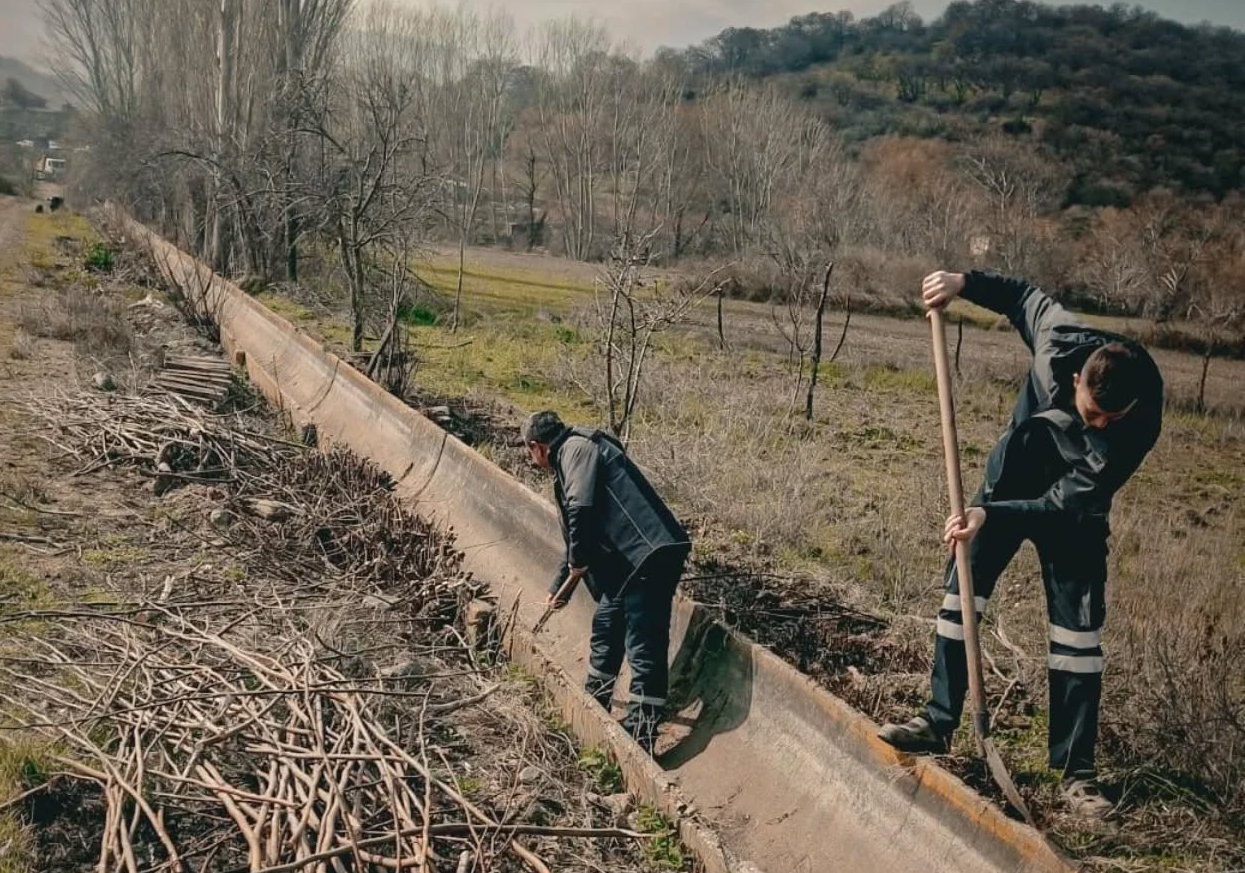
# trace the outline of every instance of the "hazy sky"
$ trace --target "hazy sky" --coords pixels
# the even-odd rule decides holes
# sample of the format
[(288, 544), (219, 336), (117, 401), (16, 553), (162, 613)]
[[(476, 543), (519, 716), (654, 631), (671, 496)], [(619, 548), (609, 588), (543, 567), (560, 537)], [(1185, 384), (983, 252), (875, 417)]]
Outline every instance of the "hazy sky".
[[(522, 26), (572, 13), (601, 20), (620, 38), (626, 38), (647, 51), (662, 45), (679, 46), (697, 42), (730, 26), (772, 26), (784, 23), (793, 16), (813, 11), (852, 10), (858, 17), (875, 14), (890, 4), (891, 0), (507, 0), (462, 0), (469, 7), (503, 6), (509, 9)], [(0, 0), (0, 54), (19, 57), (47, 68), (55, 63), (46, 56), (40, 37), (42, 28), (36, 0)], [(1205, 20), (1245, 30), (1245, 0), (1143, 0), (1138, 4), (1178, 20), (1195, 23)], [(914, 0), (914, 6), (923, 17), (934, 18), (947, 6), (946, 0)], [(407, 3), (418, 3), (424, 0), (398, 0)]]

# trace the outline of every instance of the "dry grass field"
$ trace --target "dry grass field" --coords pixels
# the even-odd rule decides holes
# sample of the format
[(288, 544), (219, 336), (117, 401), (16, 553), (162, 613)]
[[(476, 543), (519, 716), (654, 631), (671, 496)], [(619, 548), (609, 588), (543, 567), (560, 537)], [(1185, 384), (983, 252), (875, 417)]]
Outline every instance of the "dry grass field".
[[(727, 301), (724, 350), (718, 349), (713, 305), (702, 305), (685, 325), (661, 336), (647, 372), (631, 445), (634, 455), (698, 532), (697, 562), (686, 588), (880, 721), (909, 714), (924, 698), (944, 553), (937, 540), (946, 509), (929, 331), (924, 320), (855, 315), (839, 359), (823, 368), (812, 422), (791, 415), (792, 380), (785, 346), (765, 305)], [(1239, 667), (1245, 648), (1245, 361), (1215, 360), (1206, 390), (1211, 415), (1193, 413), (1201, 361), (1195, 356), (1159, 350), (1170, 402), (1160, 443), (1117, 500), (1114, 512), (1106, 639), (1109, 660), (1100, 754), (1103, 776), (1122, 801), (1114, 820), (1089, 830), (1060, 814), (1055, 779), (1045, 768), (1045, 611), (1036, 558), (1028, 545), (997, 587), (984, 628), (1000, 740), (1047, 829), (1073, 853), (1108, 870), (1234, 870), (1245, 864), (1245, 684)], [(603, 420), (592, 389), (601, 364), (593, 338), (593, 268), (540, 257), (486, 251), (468, 261), (466, 327), (454, 335), (429, 323), (416, 325), (418, 403), (450, 405), (460, 434), (522, 476), (522, 458), (503, 441), (525, 412), (550, 406), (576, 422)], [(1029, 354), (1019, 339), (988, 315), (963, 308), (966, 324), (956, 389), (966, 483), (974, 488), (985, 456), (1005, 423)], [(339, 346), (346, 336), (342, 314), (272, 293), (266, 299), (306, 329)], [(987, 792), (990, 780), (968, 759), (972, 747), (965, 736), (948, 764)], [(453, 287), (451, 262), (435, 256), (422, 273), (439, 292)], [(837, 340), (842, 314), (827, 313), (826, 334)]]

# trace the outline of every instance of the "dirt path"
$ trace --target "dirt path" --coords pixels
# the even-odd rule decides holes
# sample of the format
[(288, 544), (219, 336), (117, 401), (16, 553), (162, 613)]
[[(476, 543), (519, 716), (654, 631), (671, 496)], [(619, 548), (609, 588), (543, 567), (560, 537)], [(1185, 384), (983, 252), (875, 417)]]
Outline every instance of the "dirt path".
[(25, 254), (29, 220), (47, 220), (50, 216), (31, 216), (32, 201), (4, 197), (0, 201), (0, 363), (4, 376), (0, 381), (0, 442), (6, 446), (0, 471), (10, 486), (23, 487), (23, 483), (37, 484), (41, 490), (61, 492), (58, 497), (74, 502), (74, 489), (63, 489), (58, 478), (46, 476), (48, 446), (33, 436), (24, 410), (31, 393), (45, 393), (76, 380), (72, 344), (65, 342), (34, 339), (21, 326), (24, 313), (36, 305), (39, 295), (27, 285), (29, 262)]

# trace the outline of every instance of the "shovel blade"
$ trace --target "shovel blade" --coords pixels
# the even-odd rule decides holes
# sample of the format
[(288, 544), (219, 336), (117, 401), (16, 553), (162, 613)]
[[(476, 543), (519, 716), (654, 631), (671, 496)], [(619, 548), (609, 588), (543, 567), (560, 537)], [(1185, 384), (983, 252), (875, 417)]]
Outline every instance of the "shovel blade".
[(1029, 825), (1034, 825), (1034, 821), (1028, 809), (1015, 785), (1001, 756), (990, 737), (981, 738), (981, 747), (994, 780), (1002, 790), (1007, 800), (1022, 816)]

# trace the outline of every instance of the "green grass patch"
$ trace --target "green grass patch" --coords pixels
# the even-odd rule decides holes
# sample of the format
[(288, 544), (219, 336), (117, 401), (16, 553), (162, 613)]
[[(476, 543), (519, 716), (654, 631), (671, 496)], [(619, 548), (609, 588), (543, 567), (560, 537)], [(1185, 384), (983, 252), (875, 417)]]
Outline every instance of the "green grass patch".
[(291, 321), (304, 323), (315, 321), (317, 317), (312, 311), (283, 295), (270, 290), (266, 290), (255, 294), (255, 298), (275, 313)]
[[(468, 306), (495, 312), (506, 311), (531, 314), (540, 311), (564, 313), (592, 294), (592, 286), (553, 278), (537, 271), (467, 268), (463, 275), (463, 299)], [(440, 294), (452, 296), (457, 293), (458, 273), (456, 261), (435, 260), (415, 267), (419, 276)]]
[[(472, 280), (554, 291), (582, 293), (591, 292), (591, 285), (567, 279), (557, 279), (544, 272), (537, 270), (511, 269), (506, 270), (474, 268), (469, 265), (463, 270), (464, 282)], [(434, 259), (421, 266), (420, 270), (452, 281), (456, 285), (458, 273), (457, 259)]]
[(552, 734), (562, 735), (568, 738), (574, 738), (573, 728), (570, 723), (565, 720), (560, 712), (554, 706), (547, 706), (542, 713), (542, 718), (548, 732)]
[(82, 559), (85, 564), (91, 568), (103, 571), (116, 570), (131, 564), (141, 563), (151, 555), (148, 551), (130, 546), (119, 545), (100, 549), (83, 550)]
[[(108, 248), (86, 217), (64, 210), (54, 213), (28, 214), (26, 219), (24, 255), (30, 266), (48, 275), (53, 282), (59, 284), (77, 283), (91, 287), (99, 287), (99, 277), (91, 272), (87, 255), (99, 247)], [(63, 245), (67, 239), (81, 244), (81, 250), (72, 255)], [(22, 259), (15, 258), (9, 276), (21, 282), (21, 275), (15, 270)], [(106, 259), (102, 249), (98, 251), (99, 261), (102, 265)]]
[(457, 779), (458, 788), (461, 793), (467, 797), (473, 799), (477, 799), (481, 797), (484, 787), (484, 783), (480, 778), (471, 776), (465, 776)]
[(349, 347), (354, 336), (351, 325), (329, 321), (322, 321), (317, 324), (315, 329), (324, 342), (344, 347)]
[(398, 309), (398, 318), (405, 323), (412, 326), (431, 326), (436, 324), (439, 317), (437, 313), (428, 307), (407, 304)]
[[(8, 801), (24, 792), (44, 783), (55, 766), (51, 759), (56, 749), (44, 741), (32, 739), (18, 731), (7, 730), (0, 734), (0, 802)], [(0, 559), (0, 613), (49, 608), (57, 603), (42, 580), (21, 567), (11, 555), (3, 554)], [(19, 817), (20, 807), (14, 807), (0, 814), (0, 873), (27, 873), (36, 867), (34, 831), (24, 826)], [(18, 625), (6, 624), (5, 631), (20, 630), (30, 633), (39, 630), (38, 621), (22, 621)], [(6, 717), (0, 713), (0, 723), (8, 726)]]
[(952, 329), (956, 320), (962, 320), (966, 325), (970, 325), (987, 330), (998, 329), (1000, 322), (1007, 324), (1006, 319), (993, 311), (958, 297), (947, 306), (947, 312), (951, 317)]
[(643, 833), (654, 835), (644, 842), (644, 852), (647, 860), (659, 870), (666, 871), (684, 871), (686, 861), (683, 847), (676, 827), (668, 818), (651, 806), (642, 805), (637, 812), (637, 825)]
[(111, 273), (115, 265), (115, 257), (113, 252), (107, 244), (101, 241), (96, 241), (87, 248), (85, 259), (85, 266), (87, 270), (99, 273)]
[(28, 215), (26, 240), (31, 252), (56, 253), (56, 239), (66, 237), (81, 241), (87, 248), (102, 241), (95, 229), (87, 218), (79, 214), (66, 210), (62, 210), (55, 213), (35, 214)]
[(463, 337), (470, 342), (465, 345), (452, 344), (444, 332), (435, 328), (414, 328), (414, 339), (422, 362), (416, 373), (416, 382), (426, 391), (441, 396), (466, 396), (483, 391), (497, 395), (524, 409), (553, 409), (569, 418), (580, 418), (590, 408), (585, 399), (557, 382), (554, 375), (560, 367), (559, 356), (567, 341), (566, 335), (558, 333), (560, 326), (538, 322), (499, 323), (490, 321), (480, 323)]
[(0, 873), (28, 873), (36, 869), (35, 839), (31, 831), (22, 827), (19, 821), (11, 813), (0, 816)]
[(44, 581), (26, 570), (11, 553), (0, 552), (0, 597), (4, 598), (3, 611), (21, 611), (47, 608), (55, 604), (55, 599)]
[(579, 769), (590, 777), (599, 792), (607, 795), (619, 793), (624, 790), (624, 782), (621, 769), (606, 750), (600, 747), (588, 746), (581, 751), (578, 763)]
[[(1027, 782), (1041, 784), (1053, 789), (1060, 785), (1062, 775), (1048, 766), (1048, 710), (1043, 707), (1035, 710), (1024, 728), (1008, 727), (995, 732), (999, 743), (1005, 753), (1010, 765), (1017, 774), (1023, 773)], [(975, 747), (975, 740), (969, 731), (963, 737), (966, 749)]]
[(889, 366), (872, 366), (866, 368), (862, 374), (863, 385), (867, 388), (902, 392), (906, 393), (937, 394), (937, 385), (935, 375), (931, 372), (923, 370), (907, 370)]
[(509, 682), (519, 686), (526, 692), (533, 693), (539, 689), (540, 685), (537, 677), (521, 665), (514, 662), (508, 662), (504, 671), (504, 678)]
[(576, 345), (584, 341), (577, 330), (567, 327), (558, 325), (553, 328), (557, 340), (564, 345)]
[[(45, 741), (35, 740), (15, 731), (5, 731), (0, 737), (0, 802), (4, 802), (46, 782), (55, 765), (51, 758), (57, 750)], [(0, 813), (0, 873), (25, 873), (37, 869), (35, 852), (36, 846), (33, 832), (22, 824), (17, 815), (18, 807)], [(0, 714), (0, 725), (8, 721)]]

